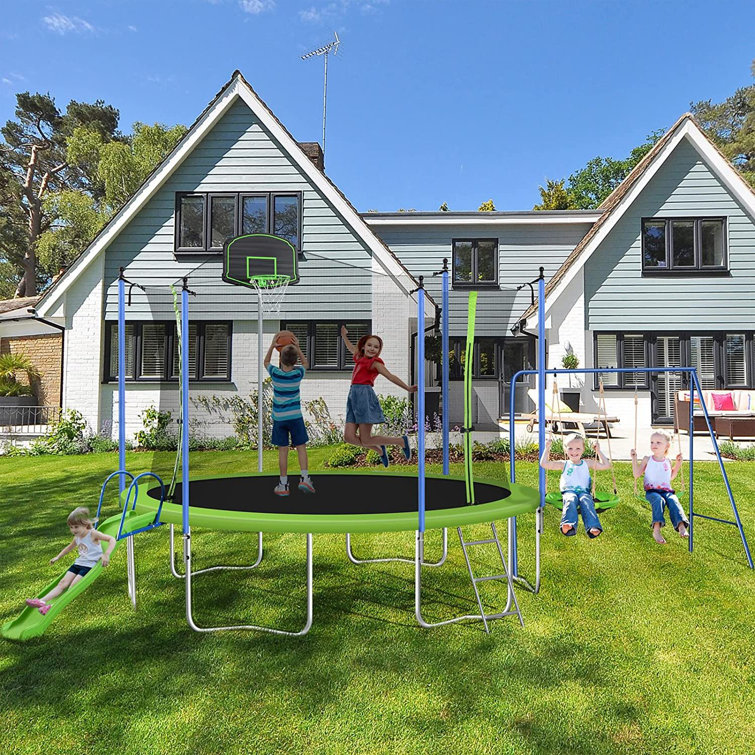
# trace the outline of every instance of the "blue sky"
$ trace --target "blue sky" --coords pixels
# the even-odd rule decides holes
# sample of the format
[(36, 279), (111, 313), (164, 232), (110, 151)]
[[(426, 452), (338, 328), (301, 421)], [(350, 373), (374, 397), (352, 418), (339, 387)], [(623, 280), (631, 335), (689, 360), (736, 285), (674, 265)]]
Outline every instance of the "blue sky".
[(323, 58), (302, 61), (299, 56), (332, 40), (337, 31), (343, 43), (337, 56), (329, 58), (326, 172), (359, 210), (436, 209), (444, 200), (452, 210), (472, 210), (491, 197), (499, 210), (526, 210), (539, 200), (538, 186), (573, 173), (595, 155), (623, 157), (653, 130), (668, 128), (697, 99), (719, 101), (752, 82), (749, 68), (754, 57), (755, 4), (750, 0), (499, 0), (102, 0), (4, 3), (0, 40), (0, 123), (13, 116), (16, 91), (49, 91), (62, 109), (70, 99), (90, 102), (100, 97), (119, 109), (124, 131), (135, 121), (191, 124), (237, 67), (299, 141), (321, 141)]

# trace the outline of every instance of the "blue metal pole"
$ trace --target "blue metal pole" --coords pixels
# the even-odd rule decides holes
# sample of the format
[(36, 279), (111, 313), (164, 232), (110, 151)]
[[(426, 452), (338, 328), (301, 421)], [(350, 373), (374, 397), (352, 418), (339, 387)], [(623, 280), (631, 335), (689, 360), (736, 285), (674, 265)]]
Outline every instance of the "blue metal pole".
[[(118, 283), (118, 388), (119, 456), (119, 471), (125, 471), (125, 369), (126, 365), (125, 354), (125, 282), (123, 276), (123, 271), (121, 267)], [(125, 488), (125, 476), (121, 474), (119, 478), (119, 490), (122, 495)]]
[(693, 548), (693, 522), (694, 518), (693, 469), (694, 460), (693, 449), (694, 427), (694, 404), (695, 378), (694, 374), (690, 374), (689, 386), (690, 390), (689, 413), (689, 483), (688, 487), (689, 493), (689, 536), (688, 549), (691, 554)]
[(189, 392), (188, 388), (189, 380), (189, 358), (188, 297), (187, 279), (184, 279), (181, 300), (181, 383), (182, 405), (181, 428), (182, 458), (182, 513), (183, 535), (189, 535), (189, 423), (188, 419), (189, 407)]
[(442, 321), (441, 325), (442, 337), (442, 438), (443, 460), (443, 475), (450, 475), (449, 464), (450, 460), (449, 417), (449, 321), (450, 317), (449, 306), (449, 282), (448, 261), (444, 258), (444, 267), (442, 275)]
[(419, 279), (418, 298), (418, 323), (417, 327), (418, 339), (417, 355), (418, 363), (418, 411), (418, 479), (419, 531), (425, 532), (425, 363), (424, 322), (424, 294), (423, 279), (421, 275)]
[[(538, 434), (539, 454), (545, 446), (545, 424), (546, 420), (545, 391), (546, 350), (545, 337), (545, 283), (541, 267), (541, 276), (538, 282), (538, 360), (537, 364), (538, 370)], [(540, 508), (545, 506), (545, 492), (546, 478), (545, 469), (538, 464), (538, 480), (540, 496)]]

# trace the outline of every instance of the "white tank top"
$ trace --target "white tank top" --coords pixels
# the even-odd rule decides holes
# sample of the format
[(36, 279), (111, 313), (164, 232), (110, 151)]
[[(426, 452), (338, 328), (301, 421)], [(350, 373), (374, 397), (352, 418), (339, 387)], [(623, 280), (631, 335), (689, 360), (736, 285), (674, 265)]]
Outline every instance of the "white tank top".
[(99, 561), (103, 554), (102, 548), (100, 544), (93, 541), (92, 536), (92, 532), (90, 529), (84, 538), (75, 537), (77, 548), (78, 546), (79, 556), (73, 564), (86, 567), (93, 567)]
[(654, 460), (653, 456), (649, 456), (644, 476), (644, 490), (672, 490), (671, 483), (671, 464), (667, 458), (660, 462)]
[(579, 464), (574, 464), (568, 460), (564, 464), (564, 468), (560, 480), (560, 488), (561, 492), (567, 491), (584, 492), (590, 492), (591, 488), (591, 480), (589, 467), (585, 461), (581, 460)]

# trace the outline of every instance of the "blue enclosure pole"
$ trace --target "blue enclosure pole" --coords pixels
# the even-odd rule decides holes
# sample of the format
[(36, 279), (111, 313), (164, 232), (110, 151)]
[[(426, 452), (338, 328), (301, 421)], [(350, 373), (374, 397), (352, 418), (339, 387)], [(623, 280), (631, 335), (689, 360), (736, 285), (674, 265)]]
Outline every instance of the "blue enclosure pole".
[[(119, 424), (119, 471), (125, 471), (125, 281), (123, 275), (123, 268), (120, 268), (118, 284), (118, 396), (119, 406), (118, 410)], [(125, 475), (119, 475), (119, 490), (122, 495), (125, 488)]]
[(425, 384), (425, 363), (424, 322), (424, 306), (425, 302), (423, 276), (419, 277), (417, 312), (418, 321), (417, 330), (418, 389), (417, 393), (418, 453), (418, 503), (419, 517), (418, 528), (420, 532), (425, 532)]
[(450, 450), (449, 429), (449, 308), (449, 281), (448, 260), (444, 257), (442, 277), (442, 320), (441, 324), (442, 342), (442, 435), (443, 475), (449, 475)]
[(182, 458), (182, 513), (183, 535), (189, 535), (189, 441), (188, 402), (189, 392), (188, 387), (189, 361), (188, 294), (187, 278), (184, 278), (181, 299), (181, 383), (182, 405), (181, 428)]

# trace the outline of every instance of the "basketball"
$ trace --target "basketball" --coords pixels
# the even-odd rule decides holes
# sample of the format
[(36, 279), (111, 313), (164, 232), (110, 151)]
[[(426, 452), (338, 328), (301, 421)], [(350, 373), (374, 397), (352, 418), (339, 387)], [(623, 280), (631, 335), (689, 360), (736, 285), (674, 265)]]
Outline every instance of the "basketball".
[(279, 333), (276, 343), (276, 348), (279, 353), (285, 346), (294, 343), (295, 337), (292, 331), (284, 330)]

